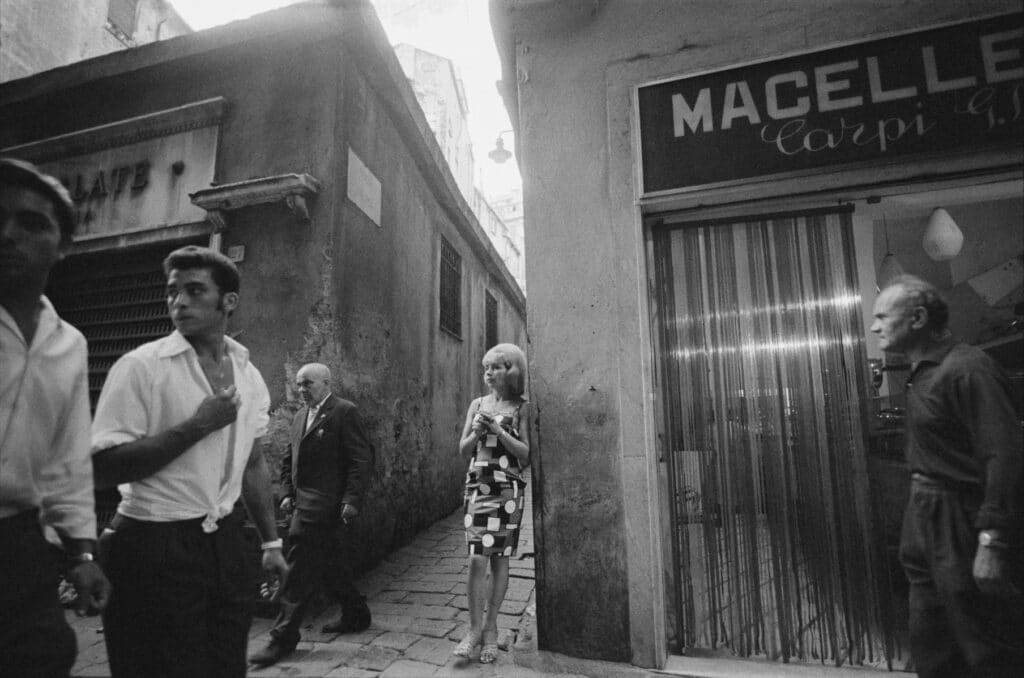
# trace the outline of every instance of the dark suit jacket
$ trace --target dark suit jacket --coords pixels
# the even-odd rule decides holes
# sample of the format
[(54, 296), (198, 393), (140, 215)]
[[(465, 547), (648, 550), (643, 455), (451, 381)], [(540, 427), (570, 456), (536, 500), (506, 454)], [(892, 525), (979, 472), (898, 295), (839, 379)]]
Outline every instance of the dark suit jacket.
[(323, 404), (309, 430), (304, 430), (308, 410), (305, 406), (297, 413), (292, 423), (290, 443), (282, 459), (281, 482), (284, 495), (295, 500), (295, 518), (303, 522), (333, 522), (339, 519), (342, 504), (351, 504), (359, 510), (364, 489), (368, 483), (372, 460), (372, 449), (355, 404), (331, 394)]

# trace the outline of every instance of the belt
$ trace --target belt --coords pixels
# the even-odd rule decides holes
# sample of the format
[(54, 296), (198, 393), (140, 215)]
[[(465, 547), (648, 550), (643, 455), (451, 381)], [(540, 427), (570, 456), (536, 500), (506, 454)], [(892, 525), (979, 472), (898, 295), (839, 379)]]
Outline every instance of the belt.
[(142, 526), (150, 528), (167, 528), (182, 527), (187, 529), (193, 527), (197, 528), (207, 533), (216, 532), (220, 527), (241, 524), (243, 520), (241, 511), (235, 511), (214, 522), (209, 516), (181, 520), (169, 521), (150, 521), (133, 518), (117, 512), (107, 528), (114, 531)]
[(959, 493), (977, 493), (982, 491), (982, 488), (977, 485), (971, 483), (961, 482), (939, 477), (933, 476), (919, 472), (911, 472), (911, 478), (913, 486), (919, 488), (929, 490), (945, 491)]

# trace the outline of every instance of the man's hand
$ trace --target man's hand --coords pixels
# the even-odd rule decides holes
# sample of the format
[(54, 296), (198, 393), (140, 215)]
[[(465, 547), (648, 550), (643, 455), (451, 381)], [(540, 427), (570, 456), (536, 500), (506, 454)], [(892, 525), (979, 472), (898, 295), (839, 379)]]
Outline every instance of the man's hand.
[(205, 398), (200, 404), (193, 416), (194, 423), (208, 435), (213, 432), (231, 424), (236, 420), (240, 402), (240, 397), (235, 386), (231, 386)]
[(281, 500), (279, 507), (282, 511), (286, 513), (291, 513), (294, 508), (294, 499), (291, 497), (286, 497)]
[(74, 587), (79, 596), (75, 607), (76, 613), (80, 616), (101, 611), (106, 607), (111, 591), (111, 585), (97, 563), (88, 561), (76, 565), (67, 571), (66, 578)]
[(262, 566), (264, 571), (276, 578), (282, 585), (289, 572), (289, 568), (283, 554), (282, 549), (278, 548), (271, 548), (263, 551), (262, 560)]
[(341, 521), (346, 524), (351, 520), (358, 516), (359, 512), (357, 508), (350, 504), (346, 503), (342, 505), (340, 516)]
[(987, 595), (1009, 598), (1015, 598), (1021, 595), (1021, 591), (1013, 584), (1009, 577), (1010, 569), (1005, 556), (1001, 549), (978, 545), (973, 565), (973, 577), (980, 591)]

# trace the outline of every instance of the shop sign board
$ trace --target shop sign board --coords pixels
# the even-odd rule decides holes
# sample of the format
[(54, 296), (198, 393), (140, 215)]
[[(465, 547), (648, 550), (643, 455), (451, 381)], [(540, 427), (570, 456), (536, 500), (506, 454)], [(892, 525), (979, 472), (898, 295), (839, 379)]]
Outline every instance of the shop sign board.
[(2, 150), (3, 154), (36, 162), (43, 171), (56, 177), (69, 189), (77, 214), (76, 240), (199, 222), (206, 220), (206, 211), (191, 202), (189, 193), (209, 187), (214, 178), (219, 129), (218, 123), (223, 109), (223, 99), (214, 99)]
[(637, 98), (641, 153), (641, 184), (644, 195), (772, 175), (808, 173), (826, 166), (889, 160), (922, 153), (938, 153), (1019, 143), (1024, 133), (1024, 66), (1022, 62), (1023, 13), (1014, 13), (862, 42), (640, 86)]

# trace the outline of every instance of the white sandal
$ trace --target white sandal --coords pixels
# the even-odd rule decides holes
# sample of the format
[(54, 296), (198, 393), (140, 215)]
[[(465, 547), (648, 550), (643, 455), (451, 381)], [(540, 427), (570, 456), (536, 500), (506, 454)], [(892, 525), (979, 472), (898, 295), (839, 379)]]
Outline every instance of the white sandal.
[(473, 650), (481, 641), (482, 634), (476, 634), (471, 631), (455, 646), (452, 655), (464, 658), (469, 658)]

